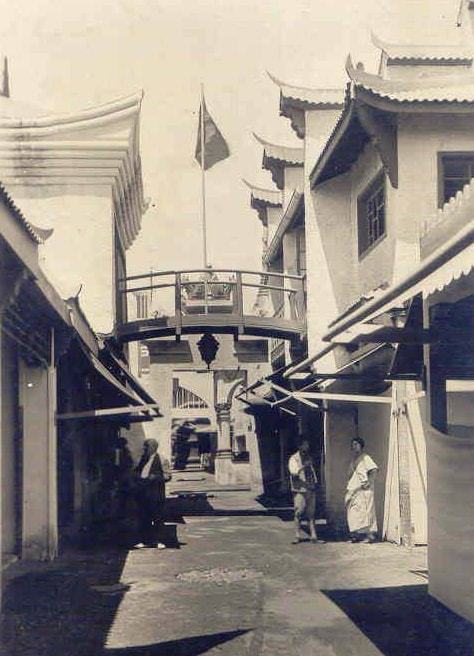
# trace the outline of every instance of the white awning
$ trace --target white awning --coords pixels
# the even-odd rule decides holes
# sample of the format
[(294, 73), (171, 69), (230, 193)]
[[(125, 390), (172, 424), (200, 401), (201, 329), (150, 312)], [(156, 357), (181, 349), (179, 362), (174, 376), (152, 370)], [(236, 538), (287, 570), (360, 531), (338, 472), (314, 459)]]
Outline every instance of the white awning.
[(364, 324), (400, 305), (421, 293), (426, 298), (438, 291), (444, 289), (454, 281), (458, 280), (467, 275), (474, 269), (474, 222), (471, 223), (435, 251), (427, 258), (418, 264), (416, 268), (400, 281), (392, 285), (381, 295), (359, 308), (351, 314), (336, 322), (328, 332), (323, 339), (330, 342), (336, 337), (348, 330), (355, 334), (357, 324)]

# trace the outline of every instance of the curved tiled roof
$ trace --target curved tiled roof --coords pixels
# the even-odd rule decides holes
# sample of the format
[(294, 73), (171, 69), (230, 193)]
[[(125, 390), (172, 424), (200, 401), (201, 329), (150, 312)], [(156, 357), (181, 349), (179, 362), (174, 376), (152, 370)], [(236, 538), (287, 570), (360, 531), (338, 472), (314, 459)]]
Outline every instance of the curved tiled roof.
[(51, 235), (53, 231), (52, 229), (46, 230), (37, 227), (28, 221), (22, 212), (15, 203), (2, 184), (0, 182), (0, 196), (3, 201), (34, 242), (39, 245), (45, 242)]
[(270, 171), (273, 181), (281, 191), (284, 185), (284, 171), (285, 167), (296, 167), (304, 165), (304, 148), (298, 147), (291, 147), (272, 144), (264, 140), (254, 133), (255, 138), (264, 148), (262, 167)]
[(392, 80), (384, 79), (377, 75), (366, 73), (363, 68), (355, 67), (349, 54), (346, 64), (346, 70), (355, 87), (368, 91), (377, 96), (402, 103), (433, 102), (474, 103), (474, 76), (465, 73), (446, 76), (432, 76), (407, 80)]
[[(139, 123), (143, 91), (74, 113), (18, 117), (13, 111), (11, 116), (6, 106), (0, 114), (0, 148), (5, 152), (0, 169), (0, 177), (8, 187), (15, 184), (44, 185), (66, 185), (70, 184), (87, 185), (107, 184), (111, 187), (118, 234), (125, 250), (132, 244), (140, 229), (142, 216), (146, 209), (144, 196), (139, 147)], [(81, 166), (76, 165), (80, 159)]]
[(299, 105), (304, 105), (308, 108), (324, 105), (329, 105), (338, 107), (342, 107), (344, 99), (344, 90), (335, 88), (314, 88), (302, 87), (288, 84), (280, 80), (267, 71), (268, 76), (281, 90), (282, 99), (297, 101)]
[(371, 38), (372, 42), (375, 46), (386, 54), (389, 60), (410, 60), (443, 61), (472, 61), (474, 57), (474, 46), (464, 43), (440, 44), (397, 44), (387, 43), (372, 33)]
[(255, 138), (264, 148), (264, 157), (290, 165), (297, 166), (303, 165), (304, 161), (304, 149), (301, 147), (292, 147), (273, 144), (263, 139), (254, 133)]
[(282, 203), (282, 195), (281, 191), (273, 189), (264, 189), (253, 185), (244, 179), (242, 179), (243, 183), (249, 188), (251, 192), (252, 198), (262, 204), (273, 207), (281, 207)]

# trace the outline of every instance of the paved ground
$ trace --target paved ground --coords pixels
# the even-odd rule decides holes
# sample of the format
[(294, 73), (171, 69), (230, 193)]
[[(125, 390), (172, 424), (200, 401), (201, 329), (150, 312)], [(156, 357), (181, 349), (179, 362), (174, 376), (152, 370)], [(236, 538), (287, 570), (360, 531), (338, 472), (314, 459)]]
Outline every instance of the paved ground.
[(443, 608), (427, 596), (425, 550), (420, 548), (409, 551), (387, 544), (355, 545), (337, 542), (291, 546), (292, 526), (287, 510), (266, 510), (248, 491), (221, 489), (198, 472), (175, 474), (174, 491), (198, 496), (183, 498), (173, 494), (170, 509), (176, 521), (168, 526), (169, 550), (131, 550), (114, 544), (67, 554), (54, 563), (29, 566), (21, 562), (9, 569), (4, 593), (3, 646), (1, 653), (10, 656), (217, 656), (339, 656), (384, 654), (388, 656), (450, 656), (474, 654), (474, 627)]

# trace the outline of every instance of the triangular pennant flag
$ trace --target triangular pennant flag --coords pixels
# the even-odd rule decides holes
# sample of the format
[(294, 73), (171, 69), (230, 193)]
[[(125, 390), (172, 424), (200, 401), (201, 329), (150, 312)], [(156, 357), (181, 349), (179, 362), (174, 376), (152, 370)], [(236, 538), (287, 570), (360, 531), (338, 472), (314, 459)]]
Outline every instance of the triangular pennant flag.
[[(199, 115), (199, 122), (195, 158), (202, 167), (201, 144), (201, 126), (203, 122), (204, 128), (204, 170), (211, 168), (214, 164), (227, 158), (230, 154), (228, 145), (207, 109), (203, 98), (201, 105)], [(201, 120), (201, 113), (203, 110), (203, 121)]]

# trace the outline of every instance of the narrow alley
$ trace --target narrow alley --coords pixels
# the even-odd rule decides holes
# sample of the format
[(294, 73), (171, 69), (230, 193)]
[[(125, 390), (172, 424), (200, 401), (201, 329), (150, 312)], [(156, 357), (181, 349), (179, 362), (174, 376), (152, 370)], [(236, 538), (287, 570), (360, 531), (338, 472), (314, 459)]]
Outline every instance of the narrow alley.
[(357, 544), (330, 541), (324, 544), (291, 544), (293, 533), (291, 508), (265, 508), (245, 486), (218, 486), (210, 475), (198, 471), (176, 472), (169, 488), (166, 550), (148, 549), (133, 550), (113, 539), (82, 550), (66, 551), (63, 558), (51, 563), (17, 563), (7, 571), (4, 596), (3, 651), (4, 656), (44, 656), (56, 653), (71, 656), (195, 656), (199, 654), (236, 656), (325, 655), (465, 655), (472, 654), (474, 627), (427, 595), (426, 548), (405, 549), (389, 543)]

